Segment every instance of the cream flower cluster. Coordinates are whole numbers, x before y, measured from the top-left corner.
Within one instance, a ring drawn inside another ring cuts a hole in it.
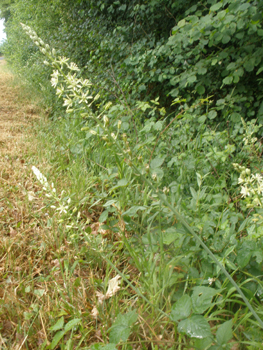
[[[241,186],[241,190],[240,193],[242,197],[242,198],[251,197],[251,203],[247,204],[247,207],[251,207],[262,206],[263,186],[263,176],[257,172],[254,176],[254,174],[251,174],[251,170],[240,165],[236,163],[233,163],[233,165],[236,170],[240,172],[240,175],[238,179],[238,184],[242,185]]]
[[[56,210],[60,215],[64,213],[66,214],[69,208],[69,205],[71,201],[69,197],[66,201],[63,197],[64,193],[64,191],[61,192],[60,196],[57,195],[56,190],[53,183],[50,185],[48,182],[46,177],[41,173],[39,169],[34,166],[32,166],[32,170],[35,175],[37,179],[43,187],[43,190],[46,191],[46,197],[51,198],[57,203],[58,203],[57,206],[53,205],[52,204],[51,208]]]

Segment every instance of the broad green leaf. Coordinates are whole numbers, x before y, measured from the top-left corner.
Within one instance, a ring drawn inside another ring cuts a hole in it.
[[[223,79],[223,84],[228,85],[230,85],[233,81],[233,76],[227,76],[227,77]]]
[[[104,210],[106,211],[103,211],[99,218],[99,222],[101,223],[107,220],[108,216],[108,212],[109,214],[108,210]]]
[[[209,119],[213,119],[217,116],[217,112],[215,110],[211,110],[207,115],[207,116]]]
[[[62,329],[64,325],[64,317],[62,316],[56,323],[56,324],[48,329],[51,331],[56,331]]]
[[[244,67],[247,72],[252,72],[254,68],[255,64],[255,60],[252,58],[250,59],[244,63]]]
[[[197,79],[196,75],[192,75],[187,78],[187,82],[191,84],[192,83],[194,83]]]
[[[177,320],[186,318],[190,315],[192,307],[192,303],[191,298],[189,295],[183,295],[172,307],[170,317],[173,322],[177,321]]]
[[[192,297],[192,301],[193,311],[196,313],[201,314],[206,311],[209,307],[213,306],[212,299],[216,294],[220,291],[210,287],[194,287],[193,290]]]
[[[201,95],[205,93],[205,89],[203,85],[199,85],[196,87],[196,91]]]
[[[150,166],[152,169],[155,169],[159,167],[163,164],[164,160],[164,158],[159,158],[157,157],[155,158],[151,161]]]
[[[186,20],[184,19],[182,20],[180,20],[177,25],[178,27],[182,27],[185,26],[186,22]]]
[[[243,268],[248,264],[250,260],[252,255],[252,251],[250,250],[242,249],[238,252],[237,259],[237,263],[239,268]]]
[[[131,328],[131,327],[136,321],[138,316],[136,312],[136,311],[133,310],[123,315],[121,314],[118,315],[113,325],[110,329],[110,333],[109,337],[110,343],[114,343],[116,344],[120,342],[121,340],[125,342],[128,338],[130,334]]]
[[[218,328],[218,329],[216,333],[216,337],[217,341],[220,345],[224,345],[225,344],[232,339],[232,324],[233,326],[232,320],[230,320],[225,322]]]
[[[73,328],[75,326],[81,322],[81,319],[77,318],[77,319],[70,320],[65,326],[65,332],[67,332]]]
[[[163,234],[163,243],[167,245],[171,244],[173,242],[182,236],[181,235],[174,227],[170,227],[172,228],[168,228]]]
[[[193,316],[180,322],[178,325],[178,330],[180,333],[184,333],[189,336],[195,338],[205,338],[211,336],[211,332],[209,324],[205,318],[203,316],[199,315],[193,315]]]
[[[231,39],[231,38],[228,34],[224,34],[222,38],[222,42],[223,44],[227,44]]]
[[[195,340],[194,345],[194,349],[197,350],[201,350],[208,349],[208,346],[213,342],[213,338],[211,337],[205,337],[207,338],[197,339]]]
[[[65,335],[65,331],[60,331],[56,333],[51,343],[50,348],[53,349],[56,347],[59,342],[63,337]]]
[[[223,5],[223,3],[221,2],[219,2],[210,7],[211,12],[212,11],[216,11],[220,9]]]

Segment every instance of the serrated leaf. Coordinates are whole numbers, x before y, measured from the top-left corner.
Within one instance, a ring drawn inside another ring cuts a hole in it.
[[[71,320],[66,324],[64,330],[65,328],[65,332],[67,332],[73,328],[75,326],[81,322],[81,319],[77,318],[79,319],[75,319]]]
[[[203,316],[199,315],[193,315],[193,316],[180,322],[178,325],[178,330],[180,333],[184,333],[191,337],[196,338],[205,338],[211,336],[211,332],[209,324]]]
[[[212,302],[212,299],[219,291],[213,288],[209,287],[194,287],[193,290],[192,298],[192,303],[193,311],[196,313],[202,314],[204,312],[210,307],[214,305]]]
[[[48,329],[51,331],[56,331],[62,329],[64,325],[64,317],[63,316],[56,322],[57,323]]]
[[[177,320],[186,318],[190,315],[192,308],[192,304],[191,297],[188,295],[183,295],[172,307],[170,317],[173,322],[177,321]]]
[[[232,327],[233,323],[232,320],[231,320],[224,322],[218,329],[216,333],[216,338],[219,345],[223,345],[225,344],[232,339]]]
[[[110,343],[114,343],[116,344],[120,342],[121,340],[125,342],[128,338],[130,334],[131,328],[131,327],[136,321],[138,316],[136,312],[136,311],[133,310],[123,315],[121,314],[118,315],[113,325],[110,329],[110,333],[109,338]]]
[[[56,347],[59,342],[63,337],[65,335],[65,331],[60,331],[56,333],[51,343],[50,348],[53,349]]]

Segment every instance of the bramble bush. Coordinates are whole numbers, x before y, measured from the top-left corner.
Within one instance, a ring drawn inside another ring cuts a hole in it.
[[[104,209],[99,218],[103,229],[121,235],[126,253],[140,272],[141,289],[135,291],[157,309],[170,313],[170,321],[176,323],[178,333],[194,339],[195,346],[201,349],[225,346],[232,337],[232,332],[224,333],[232,324],[236,306],[244,302],[258,322],[258,326],[262,327],[262,322],[247,299],[251,300],[261,313],[257,300],[262,298],[261,268],[263,259],[262,248],[262,210],[259,204],[262,193],[261,188],[251,191],[257,184],[261,186],[261,175],[250,176],[250,172],[240,165],[245,163],[252,168],[259,166],[261,161],[260,144],[255,135],[261,130],[254,119],[246,123],[243,119],[233,130],[218,130],[205,124],[206,117],[201,119],[194,113],[205,104],[207,111],[205,117],[210,113],[210,99],[204,99],[194,106],[188,108],[184,100],[175,99],[173,103],[182,106],[181,112],[168,122],[164,109],[162,119],[155,118],[156,109],[161,110],[157,99],[147,103],[142,102],[137,105],[143,114],[149,108],[154,116],[145,120],[129,108],[109,103],[100,106],[100,111],[94,112],[91,107],[101,96],[91,94],[91,82],[79,76],[80,68],[65,57],[58,57],[56,51],[42,41],[30,27],[23,25],[24,29],[50,61],[43,62],[53,68],[51,83],[66,108],[66,116],[62,122],[72,133],[72,122],[75,126],[76,142],[69,150],[76,157],[82,156],[93,173],[97,173],[100,183],[93,192],[90,204],[100,203]],[[211,332],[208,320],[221,321],[216,316],[217,312],[227,309],[228,319],[221,324],[216,333]],[[108,242],[104,242],[102,256],[126,282],[130,283],[124,273],[110,261],[106,254]],[[251,193],[256,196],[249,206],[243,203],[242,197],[248,197]],[[127,329],[124,337],[113,337],[113,344],[117,344],[121,339],[126,341],[130,333]],[[125,223],[125,231],[117,224],[121,221]],[[243,181],[247,190],[237,188]],[[234,169],[242,171],[239,178]],[[249,337],[254,338],[253,332],[248,331]],[[253,217],[247,210],[254,210]],[[175,273],[172,269],[179,269],[180,273]],[[242,324],[243,313],[238,321]],[[65,147],[65,139],[60,146]],[[171,303],[170,310],[167,300]]]

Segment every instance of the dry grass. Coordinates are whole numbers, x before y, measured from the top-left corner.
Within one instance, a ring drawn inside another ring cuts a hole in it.
[[[77,256],[72,255],[71,247],[63,235],[63,229],[48,225],[40,194],[40,189],[31,172],[32,160],[37,154],[38,144],[34,137],[34,130],[31,125],[38,119],[38,108],[21,97],[20,87],[13,84],[13,77],[8,71],[4,61],[0,61],[0,150],[1,154],[0,163],[0,296],[0,349],[39,349],[53,339],[48,329],[56,321],[56,317],[63,314],[66,320],[91,310],[92,293],[88,290],[92,287],[90,271],[87,267],[80,268],[78,263],[69,273],[67,267],[72,268],[72,264],[77,260]],[[88,323],[94,321],[89,317]]]

